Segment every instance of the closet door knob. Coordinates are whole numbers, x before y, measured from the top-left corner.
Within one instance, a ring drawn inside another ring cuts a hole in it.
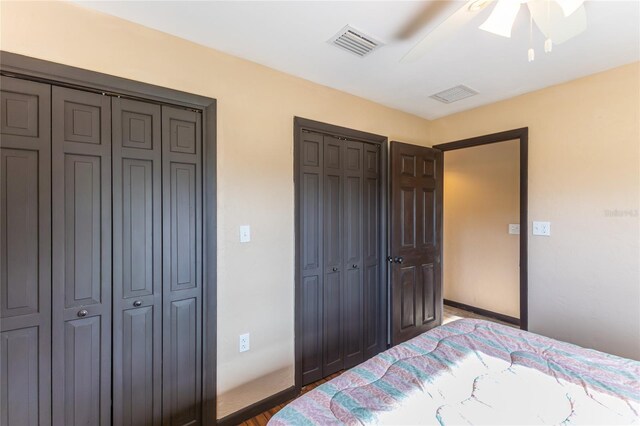
[[[133,306],[136,307],[140,307],[142,305],[142,301],[141,300],[137,300],[133,302]]]
[[[338,270],[338,268],[337,267],[333,267],[332,270],[333,272],[337,272]]]
[[[396,257],[395,260],[396,263],[398,263],[402,264],[404,260],[403,257]]]
[[[89,312],[85,309],[80,309],[82,310],[78,311],[77,316],[80,317],[85,317],[88,313]]]
[[[358,266],[357,264],[353,264],[352,266],[355,270],[356,268],[357,270]]]

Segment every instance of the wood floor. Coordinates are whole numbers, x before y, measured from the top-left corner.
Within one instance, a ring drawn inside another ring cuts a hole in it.
[[[519,328],[513,324],[505,322],[492,318],[487,317],[467,311],[454,307],[443,305],[443,325],[453,321],[463,318],[468,318],[479,319],[497,323],[512,327]]]
[[[494,319],[483,316],[456,308],[445,305],[443,308],[443,325],[461,318],[472,318],[485,320],[498,323],[509,326],[514,327],[513,325]],[[265,426],[268,422],[270,418],[292,401],[287,401],[287,402],[277,406],[254,417],[242,423],[241,426]],[[321,380],[308,385],[302,388],[301,395],[302,395],[340,375],[343,372],[338,372]]]
[[[283,403],[248,420],[242,423],[241,422],[241,426],[263,426],[267,424],[270,418],[292,401],[288,401]],[[343,372],[341,371],[336,373],[318,381],[303,387],[301,391],[300,396],[312,390],[322,384],[325,383],[338,376]]]

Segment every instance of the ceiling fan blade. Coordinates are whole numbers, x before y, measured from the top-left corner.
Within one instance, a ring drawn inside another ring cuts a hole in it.
[[[415,35],[428,25],[441,21],[444,16],[444,20],[453,13],[451,10],[456,0],[444,0],[440,1],[433,1],[425,2],[425,5],[406,24],[396,32],[394,39],[403,40],[409,39]]]
[[[452,35],[468,22],[476,16],[479,11],[473,11],[469,10],[469,6],[474,0],[465,1],[463,5],[457,9],[452,13],[442,22],[431,31],[400,59],[401,64],[415,61],[425,55],[431,48]]]
[[[580,8],[583,4],[585,0],[556,0],[556,1],[562,9],[565,17],[567,17],[571,15]]]
[[[545,36],[547,38],[552,40],[554,44],[561,44],[585,31],[587,27],[587,22],[585,7],[581,4],[576,11],[570,15],[565,17],[561,6],[556,2],[550,2],[546,0],[532,0],[527,3],[530,12],[536,25]]]
[[[521,6],[521,2],[512,0],[499,0],[495,6],[489,17],[479,28],[485,31],[508,38],[511,37],[511,31],[517,15]]]

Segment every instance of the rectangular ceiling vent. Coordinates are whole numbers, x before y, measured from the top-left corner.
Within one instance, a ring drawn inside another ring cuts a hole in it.
[[[328,42],[339,47],[358,56],[363,57],[367,55],[379,47],[384,44],[365,34],[347,25],[333,37]]]
[[[478,92],[463,85],[459,85],[443,91],[430,96],[430,97],[443,103],[448,104],[470,97],[478,94]]]

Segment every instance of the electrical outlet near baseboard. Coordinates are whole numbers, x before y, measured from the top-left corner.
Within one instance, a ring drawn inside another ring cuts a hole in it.
[[[239,352],[244,352],[249,351],[250,347],[250,335],[251,334],[247,333],[239,336]]]

